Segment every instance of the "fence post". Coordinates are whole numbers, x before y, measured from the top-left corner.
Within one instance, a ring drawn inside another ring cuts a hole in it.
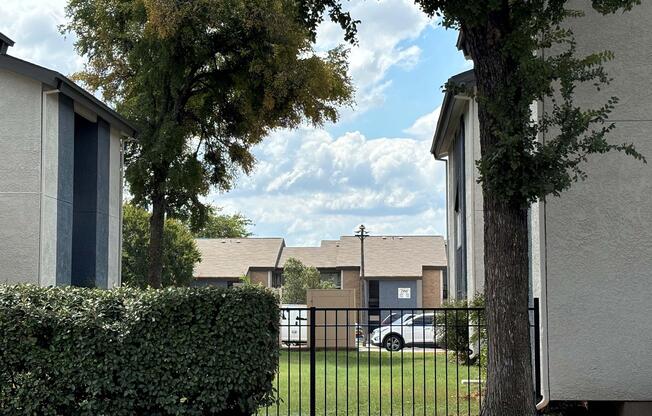
[[[314,307],[310,307],[309,322],[309,331],[310,353],[310,375],[309,388],[310,394],[309,398],[310,412],[310,416],[315,416],[316,414],[315,406],[316,388],[316,374],[315,367],[316,347],[315,332],[316,312],[316,308]]]

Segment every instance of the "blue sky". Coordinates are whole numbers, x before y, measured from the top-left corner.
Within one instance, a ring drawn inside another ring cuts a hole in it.
[[[227,212],[240,212],[254,221],[253,231],[256,236],[282,236],[291,245],[316,245],[322,240],[351,234],[360,223],[364,223],[372,234],[445,234],[445,176],[443,163],[435,161],[428,152],[442,98],[441,87],[449,77],[470,67],[455,47],[457,33],[442,28],[428,18],[409,0],[367,0],[348,3],[351,13],[362,22],[359,27],[359,44],[350,50],[350,72],[356,88],[356,106],[342,109],[340,121],[320,128],[305,126],[292,131],[282,130],[274,132],[254,150],[259,164],[252,176],[239,178],[234,189],[228,193],[211,193],[207,199]],[[6,0],[0,4],[0,30],[17,42],[9,53],[67,74],[82,67],[84,60],[74,53],[71,38],[64,39],[57,31],[57,25],[64,22],[64,1]],[[319,29],[316,50],[323,51],[342,43],[342,33],[336,25],[326,21]]]

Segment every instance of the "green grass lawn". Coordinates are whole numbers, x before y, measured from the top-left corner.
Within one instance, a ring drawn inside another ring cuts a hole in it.
[[[369,352],[345,351],[316,351],[316,415],[362,415],[377,416],[382,414],[391,415],[479,415],[480,390],[477,385],[461,385],[462,379],[478,379],[478,367],[457,365],[453,358],[452,362],[442,353],[412,351],[408,347],[402,353],[373,350]],[[275,382],[279,393],[279,403],[267,409],[261,409],[260,415],[309,415],[309,350],[295,351],[281,350],[278,378]]]

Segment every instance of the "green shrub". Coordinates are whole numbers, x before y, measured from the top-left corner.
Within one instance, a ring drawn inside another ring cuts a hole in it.
[[[32,286],[0,286],[0,415],[86,415],[90,416],[149,415],[227,415],[250,414],[258,407],[272,403],[273,381],[277,363],[279,313],[277,297],[263,289],[252,287],[230,289],[210,288],[171,288],[159,290],[118,289],[110,291],[75,288],[40,288]]]
[[[443,336],[444,341],[443,343],[447,350],[453,353],[453,359],[466,363],[469,359],[469,347],[477,353],[478,345],[480,345],[480,360],[477,360],[479,354],[474,354],[474,361],[479,362],[486,368],[487,353],[486,330],[486,324],[483,311],[473,310],[468,311],[463,309],[470,308],[484,308],[484,296],[476,293],[475,297],[469,300],[451,300],[444,303],[443,307],[451,310],[437,312],[436,323],[440,328],[445,328]]]

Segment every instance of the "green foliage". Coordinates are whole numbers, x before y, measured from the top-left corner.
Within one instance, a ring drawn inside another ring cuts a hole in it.
[[[300,261],[294,258],[289,258],[283,266],[283,273],[284,283],[282,289],[282,302],[288,304],[305,304],[307,299],[307,289],[329,289],[334,287],[333,283],[329,281],[322,281],[318,270],[313,267],[306,266]]]
[[[74,34],[76,51],[87,58],[84,70],[75,75],[92,90],[97,90],[140,128],[137,140],[128,142],[126,152],[126,176],[134,199],[138,204],[163,203],[167,212],[177,218],[194,217],[193,223],[201,223],[209,211],[197,196],[206,194],[212,186],[220,190],[229,190],[239,172],[250,173],[256,161],[250,150],[275,128],[294,128],[305,120],[316,125],[337,120],[337,107],[351,104],[353,89],[348,74],[347,51],[338,47],[325,54],[318,54],[312,49],[311,24],[301,17],[305,14],[299,4],[292,0],[177,1],[173,0],[69,0],[66,11],[69,22],[60,29]]]
[[[147,287],[148,252],[147,248],[149,237],[149,213],[145,210],[130,204],[123,204],[122,282],[128,285],[143,288]],[[193,278],[193,269],[195,264],[202,259],[196,246],[192,232],[181,222],[174,219],[167,219],[164,228],[164,244],[162,286],[189,286]]]
[[[230,289],[210,288],[169,288],[160,290],[124,288],[110,291],[75,288],[40,288],[32,286],[0,286],[0,415],[69,415],[86,416],[109,415],[244,415],[272,402],[273,382],[278,356],[278,323],[279,310],[276,298],[266,290],[250,287]]]
[[[451,300],[444,302],[443,307],[451,310],[437,313],[435,319],[435,324],[441,328],[445,328],[444,335],[444,344],[449,352],[452,352],[455,359],[465,363],[469,360],[469,348],[477,352],[480,345],[480,351],[481,356],[479,361],[485,368],[487,361],[487,339],[486,324],[484,314],[484,310],[469,310],[466,308],[485,308],[484,294],[477,293],[472,299]]]
[[[606,139],[616,126],[607,119],[619,100],[612,96],[604,103],[591,108],[582,108],[574,101],[577,86],[588,84],[598,90],[611,81],[602,65],[614,56],[612,52],[601,51],[582,57],[577,56],[575,37],[566,23],[584,13],[566,8],[568,0],[513,2],[496,1],[472,2],[461,0],[415,0],[427,14],[443,16],[443,26],[461,29],[464,36],[464,45],[474,61],[483,141],[482,157],[477,163],[484,190],[513,206],[523,207],[550,194],[558,195],[575,181],[587,178],[581,164],[592,154],[620,151],[639,160],[646,160],[630,143],[612,144]],[[601,13],[614,13],[620,10],[629,10],[641,0],[592,0],[593,7]],[[544,114],[533,114],[531,103],[543,100],[548,104]],[[547,139],[543,142],[538,139],[543,136]]]
[[[231,215],[224,214],[220,214],[221,208],[209,207],[209,212],[205,222],[198,227],[194,234],[196,238],[244,238],[252,235],[248,228],[254,223],[239,213]]]

